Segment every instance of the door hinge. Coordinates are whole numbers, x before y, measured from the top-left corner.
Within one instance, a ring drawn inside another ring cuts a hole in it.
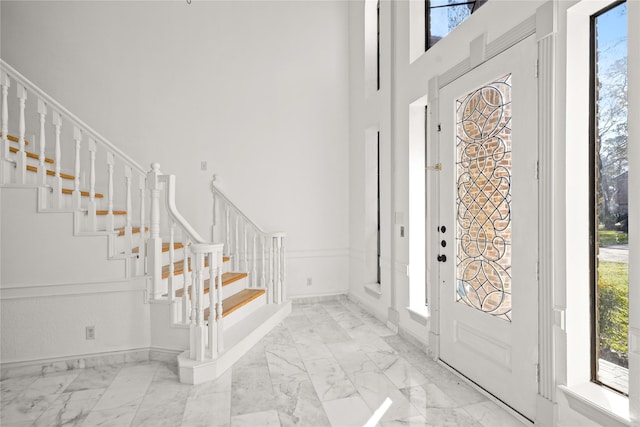
[[[539,76],[539,61],[538,58],[535,62],[534,74],[535,78],[538,78]]]
[[[536,365],[536,383],[539,383],[540,381],[540,366],[538,362]]]
[[[536,280],[539,281],[540,277],[540,265],[539,261],[540,260],[536,261]]]
[[[539,161],[536,161],[536,166],[535,175],[537,180],[539,180],[540,170],[540,166]]]

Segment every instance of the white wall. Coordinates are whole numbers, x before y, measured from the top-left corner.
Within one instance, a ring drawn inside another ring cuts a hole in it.
[[[37,213],[37,189],[11,188],[0,188],[0,228],[2,255],[0,278],[0,358],[5,376],[6,364],[92,355],[148,348],[150,343],[149,305],[144,303],[146,278],[126,279],[124,260],[107,260],[107,236],[73,236],[73,213]],[[85,334],[86,326],[95,327],[95,339],[87,340]]]
[[[247,1],[142,2],[1,1],[1,57],[145,167],[157,160],[164,172],[178,175],[178,208],[203,236],[209,235],[211,198],[208,188],[212,173],[218,174],[218,185],[247,215],[268,231],[286,231],[287,235],[289,296],[345,292],[347,288],[349,231],[348,149],[349,135],[348,23],[346,2],[318,1],[291,2]],[[200,161],[208,161],[208,171],[200,171]],[[312,286],[306,286],[308,276],[312,278]]]

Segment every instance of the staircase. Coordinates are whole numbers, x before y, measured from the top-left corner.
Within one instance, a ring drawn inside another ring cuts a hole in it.
[[[82,258],[89,265],[94,258],[102,267],[94,271],[97,280],[144,282],[146,298],[139,304],[148,306],[151,347],[177,355],[181,382],[195,384],[215,379],[282,320],[291,311],[291,303],[286,301],[285,282],[284,233],[266,233],[245,215],[212,183],[212,214],[211,241],[204,239],[180,214],[175,205],[176,177],[162,173],[157,163],[147,171],[6,63],[0,60],[2,103],[0,181],[3,197],[27,212],[34,209],[21,202],[20,194],[37,193],[36,215],[56,214],[72,221],[71,235],[75,237],[106,237],[106,253],[88,244]],[[12,218],[21,225],[21,231],[1,236],[19,242],[29,225],[20,223],[27,214],[17,213]],[[38,274],[25,271],[7,277],[19,277],[21,282],[42,281]],[[58,248],[57,241],[44,242],[48,233],[37,233],[38,245]],[[13,258],[3,253],[3,266]],[[76,260],[67,259],[70,270]]]

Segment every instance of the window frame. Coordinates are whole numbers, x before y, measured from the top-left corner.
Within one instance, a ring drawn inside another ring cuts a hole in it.
[[[628,1],[625,0],[617,0],[590,15],[589,20],[589,208],[589,258],[590,280],[589,286],[590,310],[590,378],[591,382],[625,396],[629,394],[601,381],[598,374],[600,352],[598,314],[598,288],[599,274],[596,248],[598,241],[597,188],[596,184],[598,171],[596,164],[598,157],[596,153],[599,149],[597,142],[598,125],[597,108],[597,62],[598,58],[597,45],[597,18]]]
[[[474,5],[471,9],[470,14],[471,15],[477,11],[481,6],[485,4],[487,0],[462,0],[458,3],[449,4],[437,6],[431,6],[431,0],[424,0],[425,18],[424,16],[425,22],[425,51],[427,51],[437,43],[440,39],[436,41],[431,44],[431,13],[430,13],[432,9],[449,8],[455,6]],[[446,33],[444,37],[442,38],[446,37]]]

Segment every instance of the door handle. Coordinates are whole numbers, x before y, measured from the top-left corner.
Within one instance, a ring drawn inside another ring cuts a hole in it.
[[[444,255],[439,255],[437,256],[437,260],[440,262],[446,262],[447,258],[446,255],[442,254]]]

